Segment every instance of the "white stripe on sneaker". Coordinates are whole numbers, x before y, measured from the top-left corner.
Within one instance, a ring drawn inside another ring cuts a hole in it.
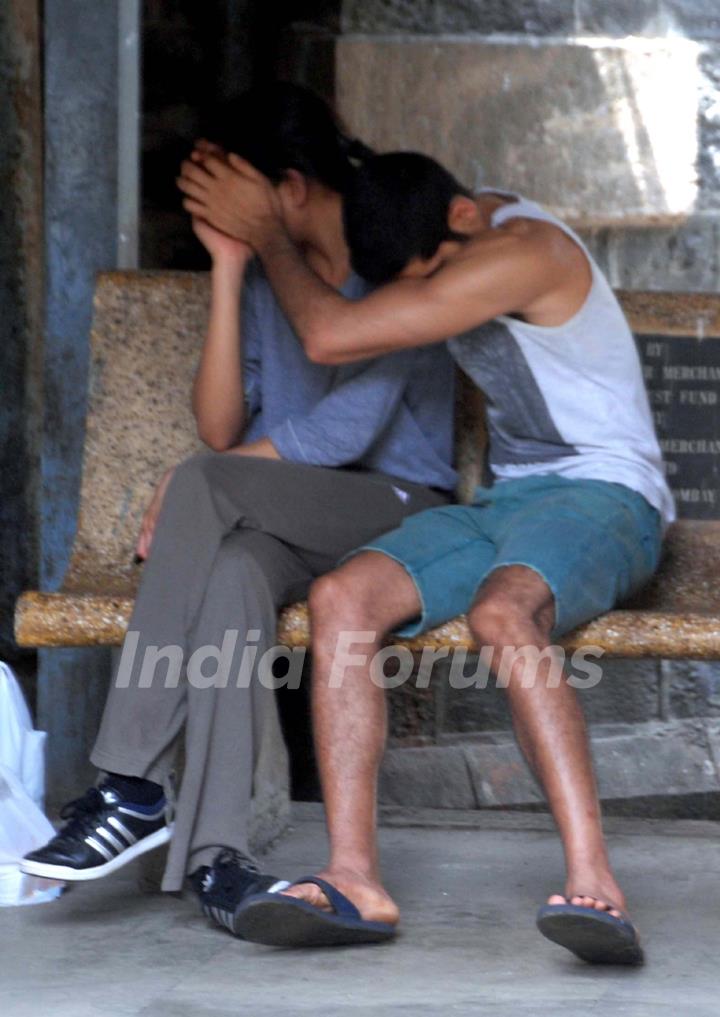
[[[114,855],[106,846],[92,836],[88,836],[84,838],[86,843],[109,862],[113,859]]]
[[[165,802],[159,807],[155,813],[151,813],[139,812],[131,809],[126,806],[118,806],[118,811],[129,816],[147,821],[152,821],[160,818],[162,815],[166,807]]]
[[[116,853],[119,853],[127,848],[128,845],[118,840],[110,831],[103,827],[98,827],[95,832],[101,836],[114,848]]]
[[[110,816],[107,821],[112,827],[126,839],[127,843],[131,846],[136,843],[138,838],[130,831],[114,816]]]

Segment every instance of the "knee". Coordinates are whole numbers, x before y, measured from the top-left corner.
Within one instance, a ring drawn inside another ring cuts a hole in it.
[[[507,646],[516,646],[528,641],[529,632],[535,627],[533,618],[512,598],[498,592],[479,598],[468,612],[468,623],[473,636],[479,646],[489,646],[502,649]]]
[[[329,573],[315,580],[310,589],[308,599],[308,606],[313,627],[326,627],[337,623],[359,629],[370,627],[369,597],[364,596],[364,591],[351,581],[344,570],[340,569]]]
[[[262,470],[268,461],[256,457],[235,455],[225,452],[208,451],[198,452],[183,461],[175,468],[173,482],[174,489],[184,491],[186,496],[192,497],[194,492],[202,492],[214,489],[225,482],[229,472],[245,495],[255,490],[262,481]]]
[[[308,597],[308,606],[311,618],[316,623],[326,623],[335,615],[341,615],[350,606],[347,585],[342,576],[335,572],[331,572],[316,579],[311,585]]]
[[[211,580],[224,579],[228,577],[236,579],[246,574],[248,567],[255,565],[255,559],[250,542],[246,540],[244,530],[234,530],[225,536],[220,543],[212,567]]]
[[[201,451],[187,458],[175,467],[174,474],[174,484],[193,485],[199,482],[205,482],[209,471],[216,460],[220,458],[220,454],[212,451]]]

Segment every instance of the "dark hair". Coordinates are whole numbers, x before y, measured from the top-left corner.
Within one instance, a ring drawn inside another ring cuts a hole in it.
[[[418,153],[398,152],[369,157],[354,174],[345,195],[344,210],[345,231],[354,270],[369,282],[380,284],[388,281],[397,275],[416,257],[428,259],[434,255],[442,242],[448,239],[465,239],[448,228],[448,215],[451,202],[456,195],[471,196],[470,192],[434,159]]]
[[[281,82],[256,86],[218,107],[207,132],[209,139],[247,160],[275,183],[279,183],[291,168],[316,181],[344,194],[358,162],[374,154],[363,143],[348,136],[339,119],[329,105],[311,90],[295,84]]]

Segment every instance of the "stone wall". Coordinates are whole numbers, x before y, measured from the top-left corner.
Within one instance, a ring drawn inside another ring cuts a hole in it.
[[[720,40],[720,12],[713,0],[374,0],[344,0],[341,25],[344,33],[368,33],[411,32],[419,34],[443,33],[470,33],[484,35],[519,33],[534,37],[584,35],[597,35],[617,38],[632,35],[655,37],[678,35],[696,39]]]
[[[688,720],[704,717],[720,718],[720,668],[713,662],[691,662],[681,664],[648,660],[609,660],[603,664],[603,678],[597,686],[580,693],[590,725],[626,724]],[[471,734],[477,731],[503,731],[511,727],[505,694],[489,680],[486,688],[451,688],[447,678],[447,666],[438,662],[429,688],[418,688],[410,682],[391,693],[391,731],[394,744],[407,746],[441,744],[449,738]],[[478,663],[475,658],[467,657],[466,675],[472,676]]]
[[[614,285],[632,288],[716,290],[720,287],[718,252],[720,237],[720,15],[715,3],[611,0],[535,0],[508,4],[490,0],[367,0],[345,0],[336,55],[339,108],[358,133],[379,149],[416,147],[442,159],[470,186],[487,184],[518,189],[547,204],[579,226]]]

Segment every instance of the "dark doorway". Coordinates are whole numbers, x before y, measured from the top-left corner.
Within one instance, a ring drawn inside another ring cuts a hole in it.
[[[302,82],[331,99],[334,87],[333,38],[339,27],[340,0],[296,0],[292,2],[262,2],[258,0],[209,0],[201,5],[188,0],[168,4],[167,0],[144,0],[142,31],[143,82],[141,268],[201,269],[207,267],[205,255],[192,235],[186,215],[182,211],[174,181],[180,161],[185,157],[194,139],[199,136],[217,104],[240,93],[252,84],[277,78]]]

